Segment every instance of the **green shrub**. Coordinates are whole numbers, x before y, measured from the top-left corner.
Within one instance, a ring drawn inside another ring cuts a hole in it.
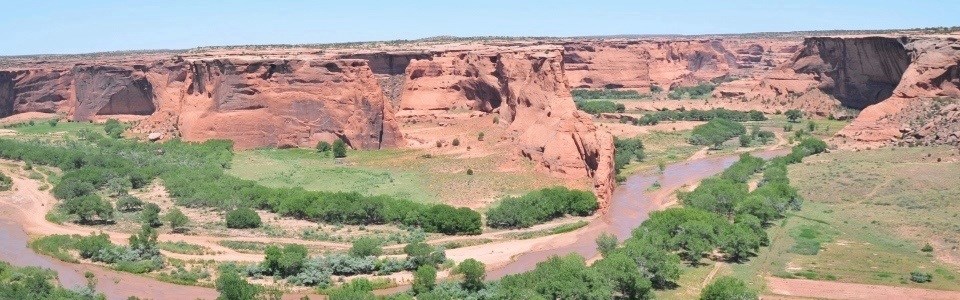
[[[138,198],[130,195],[123,195],[117,200],[116,205],[117,209],[123,212],[132,212],[141,210],[143,208],[144,202]]]
[[[164,217],[165,220],[169,225],[174,232],[179,232],[183,231],[185,226],[189,223],[189,218],[178,208],[172,208]]]
[[[460,145],[460,141],[459,138],[454,138],[452,142],[452,146],[456,146],[455,147]]]
[[[118,120],[114,119],[108,119],[104,126],[104,130],[106,134],[110,137],[115,138],[120,138],[122,134],[125,130],[124,125],[119,122]]]
[[[485,266],[483,263],[471,258],[469,258],[459,264],[454,271],[455,274],[462,274],[464,278],[462,285],[464,289],[472,291],[478,291],[484,287],[485,273]]]
[[[12,182],[12,178],[2,173],[0,173],[0,191],[7,191],[11,189],[13,184]]]
[[[910,273],[910,280],[917,283],[924,283],[931,282],[933,278],[933,275],[929,273],[926,273],[918,271],[914,271]]]
[[[349,251],[350,255],[358,257],[379,256],[382,252],[381,241],[375,238],[369,237],[362,237],[355,240],[352,244],[352,246]]]
[[[221,266],[218,273],[220,274],[217,279],[215,284],[217,291],[221,294],[217,299],[230,300],[252,300],[256,299],[261,290],[258,286],[251,284],[241,277],[235,267],[231,265]]]
[[[346,157],[347,153],[347,149],[346,144],[343,140],[339,139],[338,139],[333,143],[332,147],[332,151],[334,155],[335,158],[342,158]]]
[[[702,83],[695,86],[677,87],[672,89],[668,95],[668,98],[676,100],[679,99],[683,99],[687,98],[692,99],[698,99],[705,98],[709,97],[716,86],[711,83]]]
[[[621,113],[625,111],[625,107],[623,104],[617,103],[611,101],[603,100],[593,100],[589,101],[576,101],[576,105],[579,110],[586,112],[590,114],[613,113]]]
[[[147,203],[143,208],[140,213],[140,219],[141,223],[153,227],[158,227],[162,225],[159,215],[161,210],[157,204],[151,203]]]
[[[228,228],[244,229],[251,228],[257,228],[261,226],[261,218],[256,212],[248,208],[238,208],[231,211],[226,214],[226,224]]]
[[[321,141],[317,144],[316,148],[318,152],[325,153],[329,151],[331,151],[332,147],[330,143],[325,141]]]
[[[644,150],[644,146],[640,138],[630,138],[622,139],[614,137],[615,154],[614,158],[615,166],[615,170],[618,172],[627,165],[634,160],[639,161],[643,161],[646,157]]]
[[[715,147],[715,148],[724,142],[736,136],[746,134],[746,128],[742,125],[736,122],[721,118],[717,118],[709,121],[708,123],[696,126],[692,131],[689,140],[690,144],[697,145],[709,145]]]
[[[422,294],[431,291],[436,285],[436,281],[437,271],[434,266],[426,265],[418,267],[414,273],[414,281],[412,285],[412,290],[415,295]]]
[[[797,109],[793,109],[786,111],[785,114],[790,122],[797,122],[803,115],[801,111]]]
[[[570,190],[564,187],[554,187],[531,192],[520,197],[508,197],[502,200],[499,205],[487,211],[487,225],[496,228],[525,228],[557,218],[567,214],[579,216],[586,216],[591,214],[599,207],[596,198],[591,192],[575,190]]]
[[[605,99],[637,99],[645,97],[639,94],[636,90],[599,89],[571,89],[571,94],[575,100]],[[651,90],[654,88],[651,85]]]
[[[103,200],[100,196],[91,194],[72,198],[66,200],[61,204],[61,208],[68,214],[75,215],[79,218],[79,222],[84,224],[92,222],[95,215],[100,221],[108,221],[112,220],[114,213],[114,209],[110,202]]]
[[[921,249],[922,252],[933,252],[933,247],[928,243],[929,244],[925,244]]]
[[[702,290],[700,297],[701,300],[727,300],[734,299],[743,300],[758,299],[756,292],[749,289],[743,281],[734,277],[724,276],[717,279]]]

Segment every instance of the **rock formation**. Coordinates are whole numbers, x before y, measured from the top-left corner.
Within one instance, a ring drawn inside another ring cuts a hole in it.
[[[957,103],[960,98],[960,36],[940,36],[936,37],[910,38],[903,39],[905,49],[909,56],[909,64],[894,90],[891,97],[864,109],[855,120],[837,135],[845,141],[861,145],[889,144],[903,141],[922,144],[943,143],[960,145],[960,107]]]
[[[132,129],[144,133],[163,133],[169,137],[179,136],[186,140],[231,139],[239,149],[266,146],[313,146],[320,140],[344,139],[353,148],[372,149],[402,145],[398,127],[393,118],[393,108],[386,99],[365,60],[347,59],[326,60],[318,59],[263,60],[227,59],[165,60],[114,65],[106,63],[54,70],[40,69],[0,71],[0,116],[30,111],[67,113],[72,120],[88,120],[98,116],[121,115],[149,116]]]
[[[406,80],[399,107],[405,110],[446,110],[459,108],[498,113],[501,122],[506,122],[513,133],[519,154],[535,162],[538,167],[558,176],[573,178],[588,176],[594,178],[594,188],[600,199],[607,200],[612,194],[614,184],[612,136],[596,127],[589,116],[577,110],[572,100],[564,72],[563,53],[560,48],[551,46],[509,48],[493,47],[468,51],[454,51],[439,53],[432,58],[411,61],[406,72]]]

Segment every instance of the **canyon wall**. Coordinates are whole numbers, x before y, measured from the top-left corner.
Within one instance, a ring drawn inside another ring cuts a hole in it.
[[[554,46],[532,46],[528,47],[490,47],[468,51],[452,51],[439,53],[431,58],[411,61],[406,71],[405,82],[399,105],[401,110],[440,110],[465,109],[498,114],[500,122],[511,132],[511,141],[516,145],[518,154],[534,162],[538,168],[557,176],[568,178],[589,177],[594,178],[594,189],[604,206],[611,195],[615,184],[613,168],[613,144],[611,135],[595,126],[590,116],[577,110],[572,100],[564,71],[563,50]]]
[[[960,145],[960,36],[938,36],[940,37],[906,38],[902,40],[910,62],[889,98],[877,104],[865,108],[853,122],[837,134],[842,142],[857,145],[883,145],[893,143],[928,144],[943,144]]]
[[[740,39],[693,39],[691,40],[592,40],[564,43],[565,52],[564,59],[569,84],[575,88],[626,88],[647,91],[652,84],[665,89],[680,86],[692,86],[705,82],[731,77],[750,77],[768,71],[779,65],[797,50],[794,40]]]
[[[360,149],[375,149],[403,145],[398,127],[393,118],[393,107],[385,98],[376,79],[364,60],[339,59],[335,60],[313,59],[252,60],[212,59],[190,60],[175,59],[127,64],[101,64],[79,65],[69,69],[48,70],[44,69],[0,71],[0,112],[4,115],[32,111],[65,113],[73,120],[89,120],[97,116],[120,115],[148,116],[133,128],[133,132],[160,134],[166,137],[180,137],[186,140],[232,139],[238,148],[251,148],[265,146],[288,147],[311,147],[321,140],[343,139],[352,147]]]

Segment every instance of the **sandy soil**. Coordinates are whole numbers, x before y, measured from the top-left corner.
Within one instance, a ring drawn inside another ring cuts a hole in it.
[[[800,279],[787,279],[772,277],[766,277],[768,292],[773,294],[794,297],[802,297],[822,299],[832,299],[899,300],[908,299],[917,300],[935,300],[960,299],[960,292],[954,291],[947,291],[902,287],[874,285]]]

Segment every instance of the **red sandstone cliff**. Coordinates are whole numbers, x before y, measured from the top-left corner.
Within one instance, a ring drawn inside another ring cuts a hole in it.
[[[519,154],[535,162],[537,167],[558,176],[572,178],[589,176],[593,178],[595,192],[602,200],[608,200],[614,188],[613,155],[612,135],[596,128],[589,116],[577,110],[572,100],[565,76],[562,49],[552,46],[531,47],[490,47],[468,51],[451,51],[439,53],[429,59],[412,60],[406,70],[406,79],[400,101],[400,108],[406,110],[444,110],[462,108],[499,114],[501,122],[507,122]]]
[[[216,59],[187,61],[180,59],[144,63],[79,65],[70,69],[0,71],[0,115],[32,111],[67,113],[72,120],[85,120],[104,115],[138,115],[149,116],[135,127],[134,131],[180,136],[186,140],[232,139],[239,148],[266,146],[313,146],[320,140],[342,139],[354,148],[373,149],[402,145],[398,127],[393,118],[393,108],[383,95],[376,79],[364,60],[332,60],[310,59],[264,60]]]
[[[910,38],[902,39],[904,50],[909,57],[909,63],[892,92],[892,96],[863,110],[855,120],[837,135],[845,141],[868,145],[900,142],[928,144],[947,144],[960,145],[960,36],[942,36],[938,37]]]

